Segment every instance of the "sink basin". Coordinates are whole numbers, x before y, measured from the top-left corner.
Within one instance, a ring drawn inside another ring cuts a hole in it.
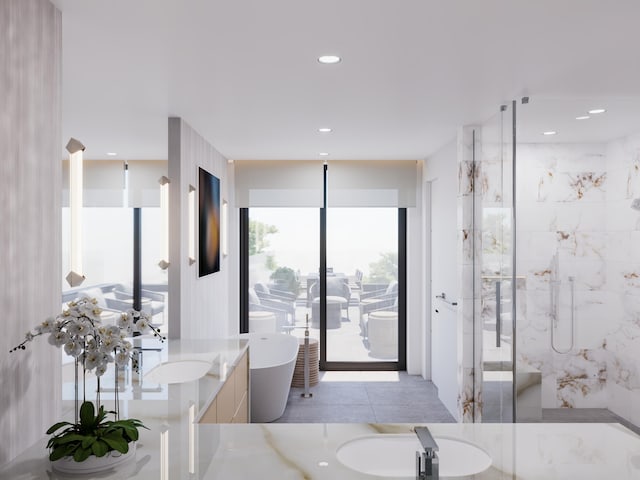
[[[145,379],[155,383],[170,384],[187,382],[199,379],[209,371],[212,365],[210,362],[199,360],[182,360],[163,363],[155,367],[145,375]]]
[[[337,449],[337,458],[340,463],[353,470],[363,473],[382,477],[405,478],[415,478],[416,472],[416,451],[423,451],[416,435],[378,434],[354,439],[346,442]],[[491,458],[487,452],[471,443],[458,439],[447,437],[434,437],[438,445],[439,473],[440,477],[456,477],[472,475],[482,472],[491,466]]]

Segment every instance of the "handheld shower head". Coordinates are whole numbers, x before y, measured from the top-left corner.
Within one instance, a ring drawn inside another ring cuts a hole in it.
[[[640,211],[640,196],[639,198],[635,198],[632,202],[631,207],[633,210]]]

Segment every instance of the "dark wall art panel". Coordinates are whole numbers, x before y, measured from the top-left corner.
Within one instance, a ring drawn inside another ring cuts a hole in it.
[[[199,277],[204,276],[220,271],[220,180],[202,168],[199,169]]]

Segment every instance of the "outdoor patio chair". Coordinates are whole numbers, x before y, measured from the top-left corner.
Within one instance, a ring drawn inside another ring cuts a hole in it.
[[[360,295],[360,322],[361,332],[363,336],[366,336],[366,321],[365,316],[374,311],[397,305],[398,289],[398,281],[391,281],[386,288],[368,292],[362,292]]]
[[[276,330],[280,332],[286,327],[290,327],[293,323],[295,319],[295,307],[289,302],[284,302],[280,300],[268,299],[261,299],[254,288],[249,288],[249,312],[269,312],[275,314],[277,322]],[[291,320],[289,317],[291,314]]]
[[[326,280],[327,289],[326,293],[327,297],[327,303],[339,303],[341,310],[346,310],[346,315],[349,320],[349,306],[351,295],[351,290],[348,284],[348,281],[346,277],[331,277]],[[310,291],[312,298],[313,298],[312,303],[319,299],[320,295],[320,286],[318,281],[311,286]]]
[[[293,302],[297,299],[297,295],[293,293],[287,291],[270,288],[263,282],[257,282],[254,286],[256,292],[260,298],[279,300]]]

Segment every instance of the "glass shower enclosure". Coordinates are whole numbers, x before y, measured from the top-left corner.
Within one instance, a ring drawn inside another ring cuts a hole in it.
[[[479,234],[475,236],[481,245],[475,249],[474,297],[477,304],[475,310],[477,316],[475,326],[481,330],[475,334],[480,353],[476,358],[476,371],[481,372],[481,379],[476,379],[476,384],[481,390],[482,405],[481,412],[483,422],[512,422],[516,418],[515,377],[515,301],[515,206],[514,202],[515,130],[515,102],[501,106],[499,112],[474,133],[474,167],[474,228]]]

